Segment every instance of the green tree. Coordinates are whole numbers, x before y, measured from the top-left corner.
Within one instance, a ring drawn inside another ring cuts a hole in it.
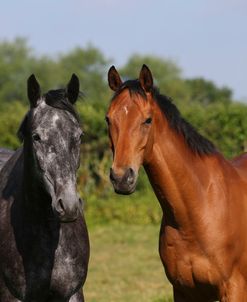
[[[0,114],[0,146],[6,147],[11,149],[15,149],[19,147],[20,146],[20,142],[17,137],[17,132],[21,122],[27,110],[27,106],[23,105],[21,102],[17,101],[13,101],[6,105]]]
[[[235,102],[230,103],[215,103],[211,104],[206,107],[196,104],[183,108],[182,112],[185,118],[203,135],[210,139],[226,157],[231,158],[238,155],[243,152],[247,141],[247,118],[246,120],[247,112],[247,105]]]
[[[102,102],[106,101],[106,97],[110,98],[109,97],[109,90],[106,84],[105,78],[109,62],[99,50],[89,45],[86,49],[76,48],[67,54],[61,55],[58,60],[60,70],[61,84],[64,78],[70,77],[72,73],[76,73],[80,80],[81,84],[81,88],[85,95],[86,100],[90,102],[99,103],[100,107]]]
[[[129,58],[127,62],[124,67],[120,69],[120,73],[124,80],[129,79],[138,78],[139,73],[141,68],[143,64],[146,64],[150,69],[154,77],[155,84],[159,89],[161,93],[166,95],[174,99],[177,103],[182,102],[188,102],[189,98],[189,92],[185,83],[181,76],[181,71],[177,64],[170,60],[168,60],[155,56],[143,56],[135,54]]]
[[[0,45],[0,103],[5,102],[7,103],[18,100],[24,100],[26,97],[26,78],[30,75],[31,67],[33,59],[31,49],[27,45],[26,40],[18,38],[12,42],[3,41]]]
[[[225,103],[225,104],[231,102],[232,98],[232,90],[227,87],[219,88],[211,81],[206,80],[202,78],[197,78],[193,79],[189,79],[185,81],[185,82],[189,89],[190,95],[191,100],[194,102],[198,102],[202,104],[203,105],[207,105],[213,103],[220,103],[218,102]]]
[[[64,87],[68,82],[72,73],[76,73],[79,78],[84,96],[78,100],[77,107],[85,134],[83,139],[80,171],[78,177],[78,187],[91,201],[89,213],[92,217],[113,218],[132,222],[138,211],[138,221],[147,222],[160,220],[158,206],[155,210],[150,204],[150,198],[155,198],[150,193],[150,187],[146,177],[141,171],[138,184],[136,198],[134,202],[123,197],[120,203],[116,203],[121,197],[111,195],[113,191],[108,179],[109,169],[111,162],[111,154],[108,141],[106,124],[104,118],[112,93],[107,85],[107,71],[110,66],[109,60],[96,48],[92,46],[73,49],[67,53],[54,57],[35,55],[25,39],[17,39],[11,42],[0,42],[0,145],[15,149],[20,145],[16,133],[20,123],[25,113],[28,109],[28,103],[26,95],[26,81],[30,74],[34,73],[41,84],[42,91]],[[172,61],[154,56],[132,55],[122,68],[118,68],[123,80],[137,78],[141,68],[144,63],[149,66],[153,74],[155,82],[161,93],[169,96],[173,99],[184,118],[197,128],[200,133],[214,142],[227,157],[231,157],[242,152],[247,140],[247,105],[233,102],[232,91],[227,87],[220,88],[212,82],[204,79],[185,79],[182,75],[180,68]]]

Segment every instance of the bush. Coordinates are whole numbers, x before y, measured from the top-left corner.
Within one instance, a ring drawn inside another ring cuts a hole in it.
[[[0,42],[0,67],[0,146],[15,149],[20,145],[16,133],[27,109],[26,86],[26,79],[31,73],[35,73],[40,82],[43,91],[59,87],[65,87],[72,73],[76,73],[79,77],[81,82],[81,88],[85,93],[85,97],[77,101],[77,108],[82,121],[82,127],[85,133],[81,150],[81,164],[78,176],[78,189],[87,200],[86,208],[88,219],[98,221],[119,220],[128,223],[159,223],[161,211],[143,170],[140,174],[136,193],[129,197],[120,196],[115,194],[108,179],[112,158],[108,140],[106,123],[104,119],[111,96],[111,92],[106,83],[106,72],[109,66],[109,62],[100,51],[91,46],[84,48],[77,48],[66,54],[61,55],[56,58],[42,57],[35,57],[32,50],[28,47],[26,41],[22,39],[17,39],[12,42]],[[143,63],[149,65],[155,78],[155,82],[160,89],[161,93],[167,94],[173,98],[184,117],[203,135],[212,140],[222,153],[227,157],[232,157],[242,152],[247,147],[247,105],[233,102],[231,90],[227,87],[219,88],[212,82],[201,79],[184,80],[179,67],[172,61],[152,56],[133,55],[120,70],[123,79],[137,77]]]
[[[17,132],[21,122],[24,117],[24,116],[27,111],[27,107],[18,101],[14,101],[16,102],[11,102],[11,103],[1,107],[1,112],[0,119],[1,117],[0,132],[0,146],[7,147],[5,148],[15,149],[19,147],[20,146],[20,142],[17,137]]]

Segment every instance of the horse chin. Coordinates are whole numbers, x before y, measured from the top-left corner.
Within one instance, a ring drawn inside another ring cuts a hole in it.
[[[136,185],[132,186],[134,187],[128,188],[130,187],[126,188],[114,187],[114,189],[117,194],[124,195],[129,195],[133,193],[134,193],[135,189],[136,189]]]
[[[76,221],[78,217],[79,216],[75,217],[71,217],[73,218],[69,217],[59,217],[59,221],[62,223],[71,223]]]
[[[77,211],[77,213],[73,215],[69,215],[65,213],[63,214],[59,214],[56,210],[55,212],[57,217],[60,223],[70,223],[74,222],[78,219],[79,215],[79,211]]]

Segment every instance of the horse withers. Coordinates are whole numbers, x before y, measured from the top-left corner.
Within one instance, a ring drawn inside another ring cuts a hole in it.
[[[202,136],[185,120],[181,116],[176,107],[168,97],[160,94],[153,84],[153,77],[148,67],[143,65],[138,79],[127,81],[123,83],[115,67],[111,67],[108,74],[109,86],[115,93],[111,101],[106,117],[113,154],[113,162],[110,177],[116,193],[127,194],[134,192],[138,176],[138,169],[143,165],[163,211],[163,217],[160,230],[159,247],[160,256],[168,278],[173,285],[174,297],[174,302],[210,302],[218,300],[222,302],[247,302],[247,154],[230,161],[224,158],[211,142]]]
[[[84,301],[81,289],[86,279],[89,255],[89,242],[87,229],[82,211],[82,203],[76,191],[76,172],[80,163],[80,148],[82,132],[77,114],[73,105],[79,96],[79,81],[76,75],[72,75],[66,89],[52,90],[41,96],[40,87],[34,75],[28,79],[28,95],[30,103],[30,108],[21,125],[18,134],[23,142],[23,146],[13,154],[3,167],[0,174],[0,302],[79,302]]]

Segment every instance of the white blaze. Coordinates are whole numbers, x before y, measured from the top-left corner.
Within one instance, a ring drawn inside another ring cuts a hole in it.
[[[128,113],[128,109],[127,106],[124,106],[124,110],[127,116]]]

